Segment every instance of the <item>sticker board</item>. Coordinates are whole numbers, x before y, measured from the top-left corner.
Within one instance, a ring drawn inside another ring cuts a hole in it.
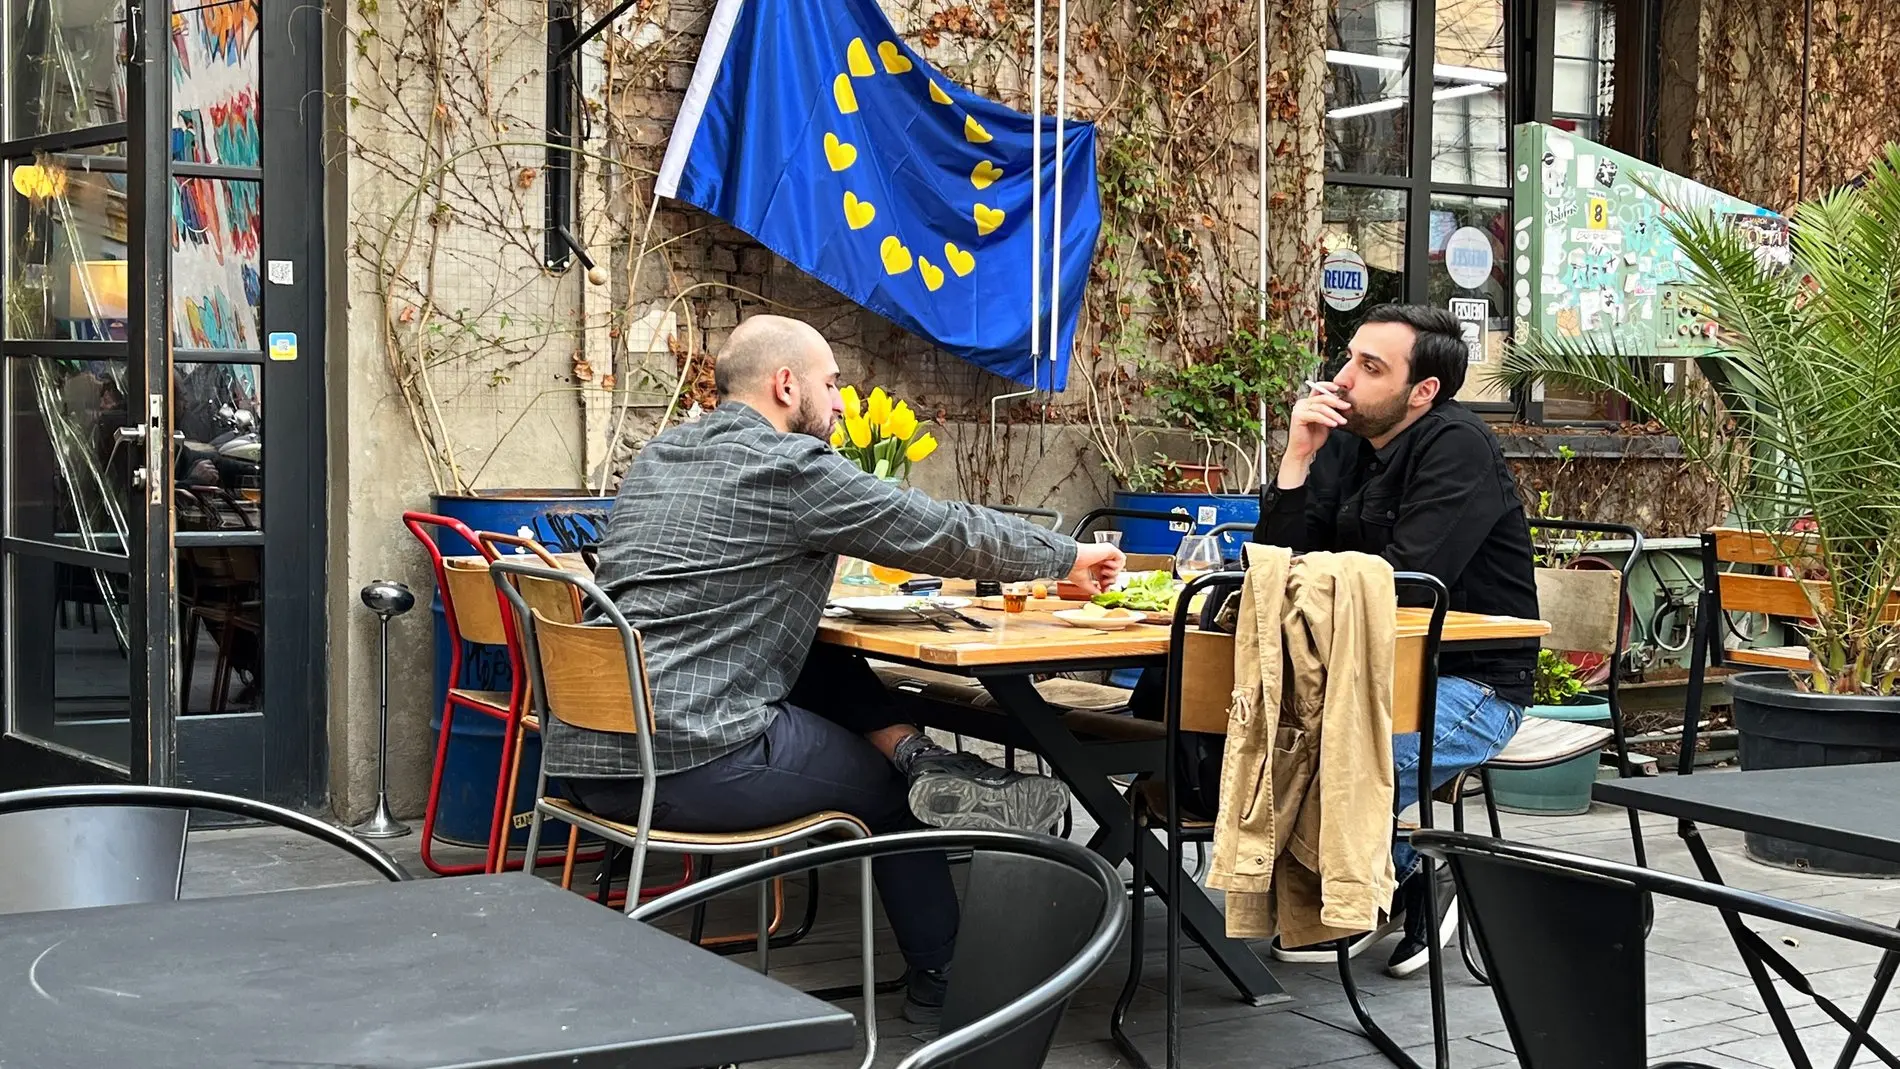
[[[1647,356],[1695,357],[1715,349],[1715,330],[1707,310],[1684,294],[1685,259],[1663,223],[1670,205],[1687,210],[1709,210],[1743,235],[1765,264],[1789,262],[1787,221],[1780,216],[1553,127],[1531,123],[1514,130],[1513,245],[1516,285],[1512,298],[1513,336],[1591,337],[1600,348]],[[1644,187],[1661,194],[1663,204]]]

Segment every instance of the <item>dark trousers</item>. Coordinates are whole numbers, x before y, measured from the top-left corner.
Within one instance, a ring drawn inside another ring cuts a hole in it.
[[[683,832],[734,832],[770,826],[826,810],[842,811],[863,821],[875,835],[922,828],[909,809],[906,778],[862,735],[895,724],[890,694],[862,658],[833,647],[815,645],[792,692],[763,735],[707,764],[658,778],[652,826]],[[950,960],[960,912],[945,856],[939,853],[914,853],[880,858],[874,862],[874,878],[901,953],[911,967],[923,969],[943,968]],[[637,819],[641,785],[633,779],[572,779],[567,784],[577,803],[603,817],[628,823]]]

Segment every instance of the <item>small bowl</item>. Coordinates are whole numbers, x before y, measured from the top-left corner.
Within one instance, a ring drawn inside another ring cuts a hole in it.
[[[1050,615],[1066,624],[1080,628],[1107,631],[1117,631],[1146,622],[1145,614],[1117,608],[1109,610],[1106,615],[1091,615],[1080,609],[1055,611]]]

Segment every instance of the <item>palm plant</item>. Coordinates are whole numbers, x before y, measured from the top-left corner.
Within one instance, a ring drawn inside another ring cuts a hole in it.
[[[1668,387],[1652,378],[1641,356],[1579,338],[1533,337],[1508,352],[1495,378],[1518,387],[1541,381],[1622,395],[1681,441],[1686,456],[1706,467],[1730,501],[1737,523],[1770,539],[1793,572],[1816,579],[1808,587],[1814,624],[1804,631],[1816,668],[1802,680],[1810,689],[1827,693],[1892,695],[1900,690],[1900,620],[1892,600],[1900,575],[1900,145],[1889,145],[1860,186],[1802,203],[1792,212],[1792,266],[1779,270],[1764,266],[1738,235],[1708,212],[1675,210],[1663,220],[1683,255],[1689,297],[1713,309],[1717,350],[1696,360],[1707,385]],[[1785,537],[1797,525],[1808,534]]]

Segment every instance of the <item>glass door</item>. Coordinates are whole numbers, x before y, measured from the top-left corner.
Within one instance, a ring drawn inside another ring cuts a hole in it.
[[[120,0],[0,0],[4,13],[0,159],[4,166],[4,333],[0,337],[0,460],[4,505],[0,510],[0,643],[5,733],[0,738],[0,787],[114,779],[165,784],[173,781],[176,658],[171,554],[173,491],[170,328],[171,132],[169,69],[172,13],[169,8]]]

